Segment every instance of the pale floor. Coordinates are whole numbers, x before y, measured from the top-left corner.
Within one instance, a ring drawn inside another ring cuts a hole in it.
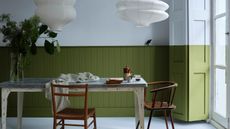
[[[97,117],[97,129],[135,129],[134,121],[135,121],[134,117]],[[23,128],[21,129],[52,129],[52,118],[23,118]],[[206,121],[198,122],[187,123],[185,122],[175,121],[175,129],[215,129],[213,126],[208,123],[204,122]],[[163,119],[154,117],[152,120],[151,127],[151,129],[165,129],[165,123]],[[16,119],[14,118],[8,118],[7,121],[7,129],[16,129]],[[81,129],[83,128],[73,127],[67,127],[64,129]],[[148,119],[146,116],[145,121],[145,129],[148,121]],[[171,125],[170,128],[171,129]]]

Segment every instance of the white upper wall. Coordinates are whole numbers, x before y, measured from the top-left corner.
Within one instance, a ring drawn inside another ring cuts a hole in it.
[[[119,0],[76,0],[76,4],[77,18],[73,21],[65,26],[63,30],[58,35],[58,39],[62,47],[63,46],[122,46],[139,45],[143,45],[147,40],[152,38],[155,45],[168,45],[169,41],[169,24],[168,20],[159,23],[155,23],[148,27],[138,28],[134,24],[121,20],[116,13],[116,2]],[[36,7],[32,0],[0,0],[0,14],[5,13],[10,13],[14,20],[20,21],[33,15]],[[168,3],[169,0],[163,0]]]

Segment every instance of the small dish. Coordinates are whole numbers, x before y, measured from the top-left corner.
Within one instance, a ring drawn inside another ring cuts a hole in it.
[[[123,79],[117,78],[111,78],[107,80],[106,79],[106,84],[119,84],[123,82]]]

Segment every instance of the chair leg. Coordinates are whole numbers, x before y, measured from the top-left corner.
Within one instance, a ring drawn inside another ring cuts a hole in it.
[[[87,117],[84,121],[84,129],[88,129]]]
[[[174,122],[172,116],[172,114],[171,109],[169,114],[172,126],[172,129],[174,129]]]
[[[138,129],[139,128],[140,120],[139,120],[136,126],[136,129]]]
[[[64,119],[62,119],[62,129],[64,129],[64,123],[65,125],[64,120]]]
[[[149,117],[149,119],[147,129],[151,128],[150,127],[150,125],[152,117],[153,110],[151,110]]]
[[[166,128],[168,129],[168,128],[167,115],[167,111],[165,109],[164,113],[165,119]]]
[[[53,118],[53,129],[56,129],[56,118]]]
[[[97,129],[96,122],[96,114],[94,113],[93,117],[94,125],[94,129]]]

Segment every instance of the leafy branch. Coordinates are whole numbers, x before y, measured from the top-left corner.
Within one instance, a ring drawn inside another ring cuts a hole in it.
[[[55,43],[56,45],[56,49],[58,53],[60,50],[59,42],[55,38],[57,37],[57,33],[50,30],[49,29],[47,25],[43,24],[40,23],[39,17],[35,16],[18,23],[15,21],[11,20],[10,15],[8,14],[3,14],[1,15],[0,16],[0,22],[2,26],[0,26],[0,31],[3,35],[3,37],[2,41],[7,44],[10,48],[11,52],[17,54],[21,53],[25,56],[29,53],[33,54],[34,56],[37,52],[37,47],[36,43],[39,38],[43,38],[45,39],[44,44],[45,51],[49,54],[54,54],[55,52]]]

